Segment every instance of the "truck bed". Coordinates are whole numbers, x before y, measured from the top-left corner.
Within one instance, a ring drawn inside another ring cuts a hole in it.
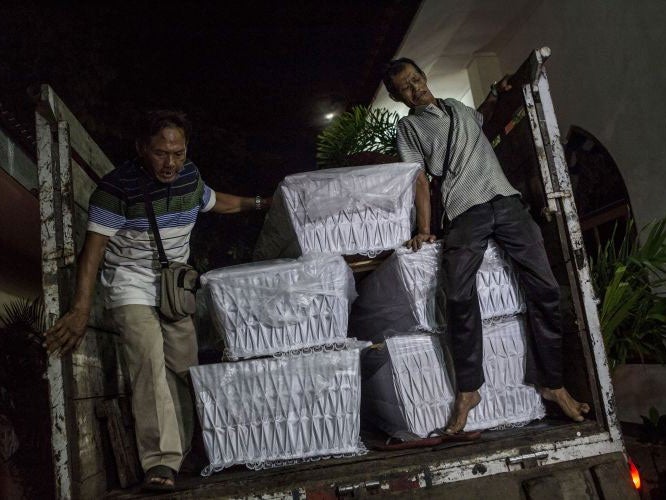
[[[286,467],[254,471],[238,465],[204,479],[196,472],[179,474],[175,491],[161,498],[333,498],[374,494],[422,497],[523,499],[528,498],[631,498],[636,496],[631,488],[599,324],[587,262],[545,71],[543,65],[550,53],[546,48],[535,51],[512,78],[513,91],[503,96],[491,121],[484,128],[509,179],[522,193],[543,233],[552,268],[562,290],[565,385],[576,399],[591,402],[592,409],[585,422],[578,424],[557,417],[550,407],[547,418],[522,427],[483,432],[478,441],[407,450],[373,451],[361,456],[317,460]],[[101,315],[94,318],[82,348],[70,358],[52,361],[49,371],[53,442],[57,498],[138,498],[150,496],[140,492],[138,485],[121,490],[116,460],[107,445],[109,431],[96,414],[98,403],[127,399],[127,381],[119,363],[120,348],[114,335],[108,334]],[[112,167],[50,87],[45,86],[37,116],[39,145],[40,199],[42,207],[43,279],[48,318],[56,318],[66,310],[71,294],[75,255],[85,233],[87,199],[100,176]],[[368,434],[362,436],[369,447],[380,438]]]
[[[600,431],[595,421],[587,421],[579,424],[558,418],[550,417],[521,427],[483,432],[477,441],[464,443],[446,443],[433,447],[391,451],[377,451],[369,450],[367,454],[355,457],[323,459],[290,466],[254,471],[242,466],[234,466],[205,478],[194,471],[181,473],[177,478],[176,491],[163,498],[203,498],[249,497],[278,498],[285,496],[296,498],[310,496],[316,491],[336,493],[347,487],[364,483],[396,482],[394,491],[418,488],[419,477],[427,467],[432,468],[433,464],[458,460],[473,461],[482,476],[484,458],[509,449],[529,448],[536,443],[554,443],[575,437],[593,436]],[[107,498],[120,499],[146,498],[150,495],[141,492],[138,485],[130,489],[110,491]],[[380,437],[365,433],[363,439],[369,448]],[[426,473],[423,480],[428,481]]]

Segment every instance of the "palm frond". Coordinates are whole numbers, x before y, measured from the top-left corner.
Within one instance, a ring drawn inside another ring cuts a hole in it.
[[[335,118],[329,126],[318,135],[317,142],[317,163],[320,168],[325,168],[347,166],[349,157],[354,154],[364,152],[377,152],[392,155],[397,154],[396,145],[396,124],[399,117],[397,113],[381,108],[373,109],[363,106],[357,106]]]
[[[26,335],[41,343],[41,334],[46,328],[46,321],[45,312],[42,299],[39,297],[33,300],[20,298],[4,305],[4,313],[0,315],[0,321],[3,325],[3,330],[20,331]]]
[[[606,350],[612,366],[634,359],[644,360],[646,356],[659,362],[666,362],[666,299],[660,290],[666,282],[666,218],[652,223],[637,235],[633,229],[632,222],[628,223],[623,241],[616,249],[614,245],[615,230],[607,243],[599,248],[596,257],[592,262],[592,271],[593,281],[598,294],[602,299],[599,318]],[[644,235],[641,242],[640,235]]]

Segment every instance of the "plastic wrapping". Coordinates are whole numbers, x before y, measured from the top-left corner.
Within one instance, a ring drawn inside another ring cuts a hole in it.
[[[215,330],[212,324],[209,309],[207,294],[204,290],[198,290],[196,297],[196,311],[193,316],[193,320],[197,337],[197,344],[200,351],[215,350],[223,349],[222,340]]]
[[[429,331],[442,330],[445,326],[445,298],[439,284],[441,264],[442,241],[426,244],[417,252],[403,247],[398,249],[359,285],[359,296],[354,304],[350,321],[350,332],[354,337],[375,341],[382,338],[383,333],[389,329],[400,331],[424,330]],[[477,290],[482,320],[486,323],[525,312],[524,294],[518,284],[518,279],[511,263],[494,241],[490,240],[476,278]]]
[[[201,474],[206,475],[232,465],[244,463],[254,468],[274,462],[320,456],[356,453],[362,451],[359,434],[360,428],[360,389],[359,346],[351,345],[348,350],[282,358],[266,358],[199,366],[190,368],[205,447],[210,464]]]
[[[203,292],[208,298],[212,322],[224,339],[226,354],[232,359],[259,356],[335,343],[346,338],[349,309],[356,296],[352,271],[340,256],[312,255],[294,260],[282,259],[229,267],[207,272],[201,278]]]
[[[465,430],[467,431],[525,424],[531,421],[545,417],[545,408],[539,394],[535,388],[524,383],[526,347],[525,330],[525,320],[523,314],[494,324],[486,324],[483,328],[484,370],[485,382],[480,389],[481,403],[470,412]]]
[[[435,429],[446,425],[454,402],[454,394],[445,366],[443,354],[438,337],[426,334],[390,335],[384,343],[365,350],[362,356],[362,413],[364,422],[377,427],[392,436],[400,438],[411,436],[423,438]]]
[[[413,330],[421,330],[434,331],[444,324],[444,314],[443,296],[437,292],[441,265],[441,241],[430,245],[424,245],[417,253],[405,247],[399,248],[370,275],[359,283],[359,296],[353,305],[350,320],[350,334],[358,338],[379,342],[383,340],[385,332],[389,329],[402,332]]]
[[[482,320],[491,320],[503,317],[508,317],[525,312],[525,300],[523,291],[519,284],[518,277],[508,256],[493,240],[489,240],[482,263],[476,277],[477,291],[481,312]]]
[[[448,351],[440,347],[440,336],[412,333],[388,336],[384,343],[365,350],[362,356],[362,416],[365,424],[374,426],[397,438],[426,437],[431,431],[445,426],[452,412],[455,398],[450,376],[452,365]],[[525,362],[525,334],[524,317],[520,315],[494,324],[483,324],[484,372],[485,382],[480,389],[481,403],[470,412],[465,429],[469,431],[522,425],[545,416],[545,408],[540,396],[534,387],[524,384]]]
[[[414,201],[414,183],[420,167],[417,163],[393,163],[390,164],[330,169],[291,175],[286,177],[282,185],[282,195],[303,254],[318,252],[341,254],[368,254],[398,247],[411,236],[410,215]]]

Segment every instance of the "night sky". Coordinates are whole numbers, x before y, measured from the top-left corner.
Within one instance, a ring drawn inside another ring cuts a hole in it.
[[[0,18],[0,103],[23,116],[30,116],[33,110],[24,90],[32,85],[48,81],[76,114],[115,163],[132,154],[131,126],[138,110],[165,107],[181,109],[189,114],[196,128],[190,155],[204,172],[213,167],[233,170],[236,162],[244,168],[219,180],[242,188],[269,188],[286,173],[314,168],[314,138],[325,125],[324,113],[344,111],[354,104],[368,104],[380,80],[382,66],[395,52],[419,3],[415,1],[362,1],[338,2],[235,2],[231,8],[227,1],[142,7],[132,4],[94,2],[45,7],[39,2],[4,2]]]
[[[45,6],[40,2],[3,2],[0,12],[0,104],[32,132],[34,105],[27,94],[41,83],[50,83],[115,164],[133,155],[132,125],[142,109],[171,108],[184,110],[194,123],[194,134],[188,153],[199,167],[205,179],[214,189],[245,195],[271,195],[277,183],[288,173],[315,169],[316,135],[326,126],[325,113],[346,111],[355,104],[369,104],[380,81],[382,66],[394,55],[420,3],[413,0],[361,0],[340,2],[311,1],[307,2],[221,2],[164,4],[92,2]],[[251,245],[261,219],[242,216],[215,229]]]

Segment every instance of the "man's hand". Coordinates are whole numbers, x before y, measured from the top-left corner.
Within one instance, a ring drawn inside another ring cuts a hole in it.
[[[44,332],[45,340],[44,344],[49,354],[58,355],[63,355],[74,349],[79,347],[84,337],[89,317],[89,312],[80,310],[72,309],[58,320],[51,328]]]
[[[85,334],[92,302],[92,297],[98,268],[102,260],[109,237],[94,232],[88,231],[77,265],[76,290],[70,311],[64,315],[50,328],[44,333],[45,341],[43,345],[47,348],[48,353],[62,355],[80,346]]]
[[[263,198],[262,196],[261,201],[261,208],[263,209],[267,209],[271,207],[273,199],[272,197],[267,197]]]
[[[405,243],[405,246],[412,249],[414,251],[418,251],[422,246],[423,242],[431,243],[435,242],[436,236],[431,234],[423,233],[419,233]]]
[[[510,79],[512,75],[504,75],[502,79],[496,83],[496,88],[499,94],[504,93],[509,91],[513,88],[512,87],[509,83],[509,79]]]
[[[483,123],[486,124],[490,122],[494,113],[500,95],[509,91],[513,88],[509,83],[509,81],[512,75],[504,75],[500,81],[494,82],[491,86],[491,91],[482,104],[478,107],[478,111],[483,115]]]

